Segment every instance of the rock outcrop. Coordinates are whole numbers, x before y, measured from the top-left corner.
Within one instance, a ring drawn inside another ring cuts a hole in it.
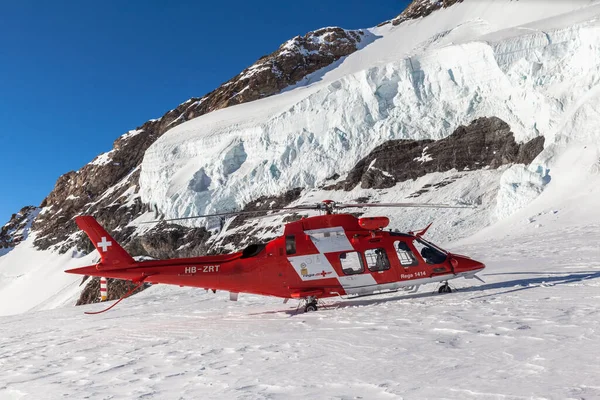
[[[107,279],[107,301],[117,300],[125,295],[136,286],[133,282],[115,279]],[[77,305],[91,304],[100,302],[100,278],[94,277],[89,280],[81,294],[76,304]],[[144,284],[133,292],[132,294],[136,294],[148,287],[150,285]],[[87,276],[84,280],[86,280]]]
[[[136,236],[131,236],[129,240],[125,242],[124,247],[128,252],[137,256],[145,256],[159,259],[193,257],[208,254],[210,249],[206,244],[207,240],[211,237],[211,233],[205,228],[189,228],[170,223],[161,222],[142,235]]]
[[[25,206],[18,213],[12,214],[11,218],[0,230],[0,255],[10,250],[22,241],[27,238],[32,222],[39,212],[39,208],[32,206]]]
[[[442,172],[454,169],[460,171],[487,168],[494,169],[506,164],[530,164],[543,149],[544,137],[540,136],[524,144],[517,144],[508,124],[496,117],[477,119],[468,126],[460,126],[448,137],[437,141],[427,140],[390,140],[378,146],[352,169],[346,179],[325,188],[350,190],[359,184],[364,188],[389,188],[402,181],[418,178],[432,172]]]
[[[189,112],[184,118],[188,119],[218,109],[263,98],[278,93],[285,88],[298,82],[308,75],[356,51],[366,35],[362,30],[351,31],[336,27],[329,27],[320,29],[302,36],[297,36],[280,46],[278,50],[271,54],[262,57],[254,64],[198,101],[198,110]]]
[[[394,25],[398,25],[405,21],[425,17],[433,12],[442,8],[446,8],[463,1],[464,0],[415,0],[398,16],[387,23],[391,22]]]

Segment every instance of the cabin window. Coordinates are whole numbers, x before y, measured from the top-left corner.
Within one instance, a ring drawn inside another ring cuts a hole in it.
[[[366,250],[364,254],[366,259],[369,270],[373,272],[382,271],[390,269],[390,265],[389,260],[385,251],[383,248],[377,248],[375,249],[370,249]]]
[[[394,248],[398,257],[400,264],[405,267],[418,265],[418,261],[413,252],[407,243],[403,241],[394,241]]]
[[[421,256],[426,263],[431,264],[438,264],[442,263],[446,260],[447,256],[444,252],[439,249],[434,245],[422,239],[418,239],[413,242],[416,249],[420,252]]]
[[[287,235],[285,239],[286,247],[286,254],[288,255],[295,254],[296,252],[296,246],[295,235]]]
[[[340,261],[344,274],[349,275],[362,273],[364,270],[363,262],[358,252],[344,252],[339,255]]]

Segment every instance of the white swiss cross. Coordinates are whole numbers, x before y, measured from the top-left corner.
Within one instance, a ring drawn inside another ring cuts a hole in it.
[[[109,246],[110,247],[112,244],[112,242],[106,240],[106,237],[102,237],[101,240],[101,242],[97,243],[97,246],[101,248],[103,252],[106,252]]]

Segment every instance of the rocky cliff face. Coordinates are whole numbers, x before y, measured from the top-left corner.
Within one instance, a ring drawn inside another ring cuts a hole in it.
[[[17,213],[12,215],[10,220],[0,229],[0,255],[1,255],[9,251],[17,245],[23,240],[27,238],[32,222],[39,212],[39,208],[32,206],[25,206]]]
[[[263,57],[250,67],[202,98],[193,98],[167,113],[159,119],[149,121],[117,139],[112,150],[99,156],[80,170],[67,173],[59,178],[54,189],[41,204],[43,211],[34,223],[33,228],[38,233],[35,243],[40,249],[55,248],[60,251],[65,251],[75,243],[86,250],[90,248],[86,238],[77,229],[72,217],[82,214],[93,214],[108,230],[117,231],[115,238],[127,244],[133,229],[126,227],[128,223],[147,210],[138,194],[139,167],[145,151],[155,140],[171,128],[186,121],[218,109],[270,96],[295,83],[312,73],[357,50],[366,35],[363,31],[350,31],[335,27],[321,29],[289,40],[273,53]],[[144,247],[143,243],[139,241],[131,246]],[[162,254],[163,250],[155,249]]]
[[[425,17],[433,12],[442,8],[446,8],[463,1],[464,0],[414,0],[402,13],[392,20],[386,22],[390,22],[394,25],[398,25],[405,21]]]
[[[218,109],[233,105],[252,101],[278,93],[285,88],[298,82],[308,75],[356,51],[366,35],[362,30],[351,31],[336,27],[318,29],[303,36],[297,36],[280,46],[278,50],[271,54],[260,58],[256,63],[243,71],[238,75],[198,101],[198,111],[188,114],[187,119]]]
[[[460,171],[487,168],[494,169],[507,164],[530,164],[537,155],[543,150],[544,136],[538,137],[525,144],[517,144],[508,124],[496,117],[477,119],[468,126],[460,126],[448,137],[437,141],[427,140],[390,140],[377,147],[356,165],[344,180],[327,188],[350,190],[359,184],[364,188],[389,188],[400,182],[421,177],[429,173],[449,171],[453,169]]]

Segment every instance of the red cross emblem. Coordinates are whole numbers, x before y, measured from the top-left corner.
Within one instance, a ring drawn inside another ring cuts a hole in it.
[[[324,270],[321,272],[321,274],[324,278],[327,274]]]

